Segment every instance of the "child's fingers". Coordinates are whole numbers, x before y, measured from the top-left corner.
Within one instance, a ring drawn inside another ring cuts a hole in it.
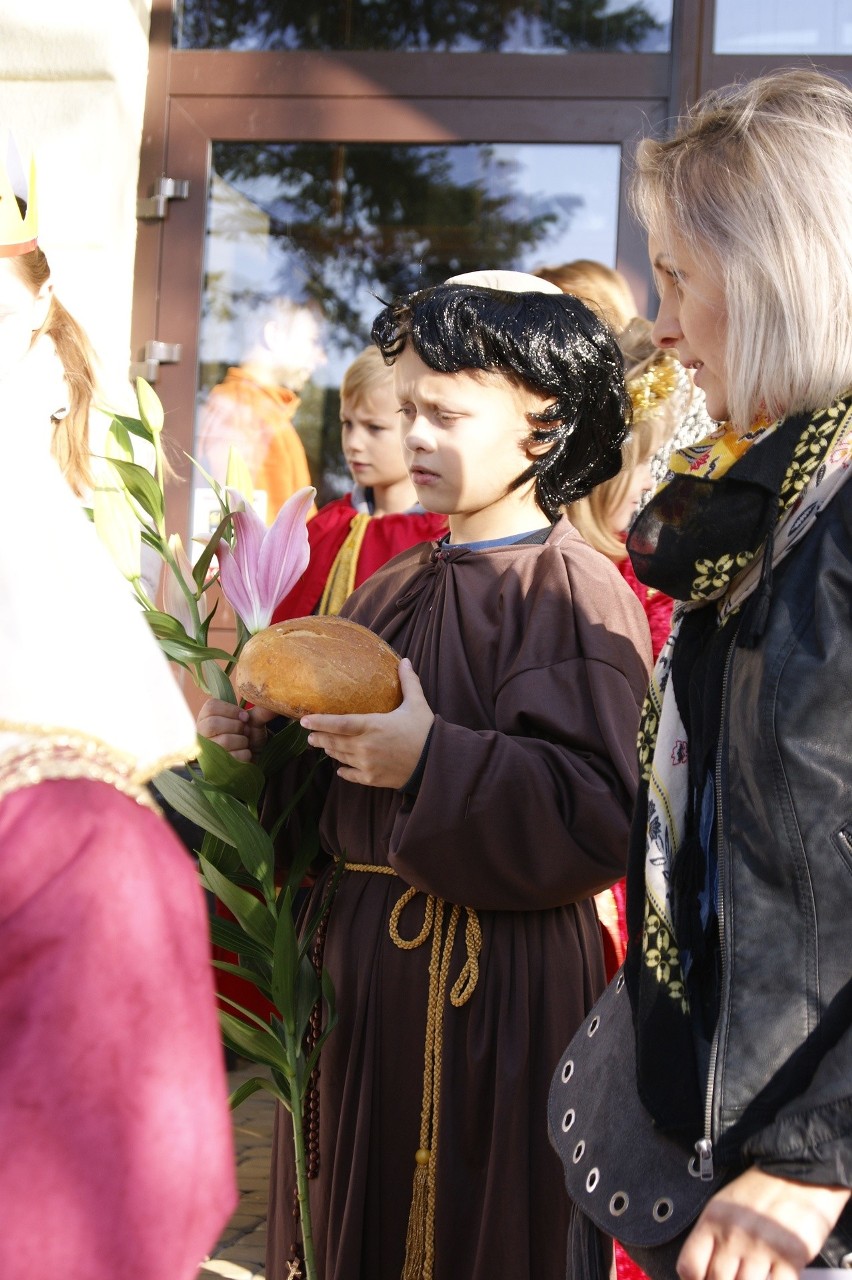
[[[301,718],[300,724],[304,728],[320,734],[329,734],[342,737],[357,736],[365,732],[370,723],[375,717],[371,715],[335,715],[315,714]],[[311,745],[323,745],[320,743],[315,743],[311,738]]]

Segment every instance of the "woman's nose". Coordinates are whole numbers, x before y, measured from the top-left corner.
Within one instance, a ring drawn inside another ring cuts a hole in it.
[[[675,348],[682,335],[679,322],[678,310],[675,304],[664,297],[660,304],[657,316],[652,329],[652,340],[656,346],[664,349]]]

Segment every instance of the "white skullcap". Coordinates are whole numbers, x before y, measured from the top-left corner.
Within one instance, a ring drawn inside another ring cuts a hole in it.
[[[446,280],[445,284],[463,284],[509,292],[535,292],[561,294],[562,290],[555,284],[528,273],[509,270],[480,270],[453,276]]]

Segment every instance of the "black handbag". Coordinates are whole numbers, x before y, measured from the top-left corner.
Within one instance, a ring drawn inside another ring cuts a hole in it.
[[[617,1241],[653,1280],[677,1280],[675,1264],[686,1235],[708,1200],[735,1171],[717,1168],[709,1177],[696,1152],[658,1131],[637,1092],[634,1026],[623,971],[619,971],[572,1039],[561,1059],[551,1084],[548,1107],[550,1139],[564,1165],[566,1187],[573,1205],[568,1274],[573,1277],[606,1275],[607,1262],[594,1228]]]

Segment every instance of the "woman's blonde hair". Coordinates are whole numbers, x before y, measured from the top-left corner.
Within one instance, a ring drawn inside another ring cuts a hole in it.
[[[618,337],[625,361],[625,378],[633,409],[631,432],[622,448],[622,468],[616,475],[598,485],[585,497],[570,505],[567,510],[570,520],[591,545],[614,561],[621,561],[625,555],[625,544],[613,527],[613,516],[625,499],[635,468],[650,459],[673,433],[677,425],[675,413],[677,374],[676,361],[654,346],[651,336],[652,324],[647,320],[636,316]]]
[[[534,271],[534,275],[555,285],[565,293],[569,293],[590,305],[616,333],[620,333],[637,314],[638,308],[630,286],[624,276],[617,270],[597,261],[581,259],[556,266],[546,266]]]
[[[737,427],[747,428],[764,413],[771,419],[828,405],[852,383],[852,93],[841,81],[815,71],[788,70],[707,94],[681,121],[669,141],[645,140],[639,145],[632,203],[647,230],[677,262],[677,244],[709,260],[718,271],[727,305],[726,369],[729,417]]]
[[[346,369],[342,377],[340,392],[341,400],[360,401],[378,386],[391,384],[393,379],[393,369],[386,364],[380,351],[374,346],[370,346],[359,353]]]
[[[69,392],[68,413],[54,424],[51,450],[72,489],[79,498],[92,485],[89,440],[89,415],[96,389],[93,349],[83,329],[53,293],[44,322],[33,338],[33,342],[45,335],[52,340],[63,369]],[[50,267],[44,252],[38,247],[32,251],[11,260],[22,279],[36,295],[50,280]]]

